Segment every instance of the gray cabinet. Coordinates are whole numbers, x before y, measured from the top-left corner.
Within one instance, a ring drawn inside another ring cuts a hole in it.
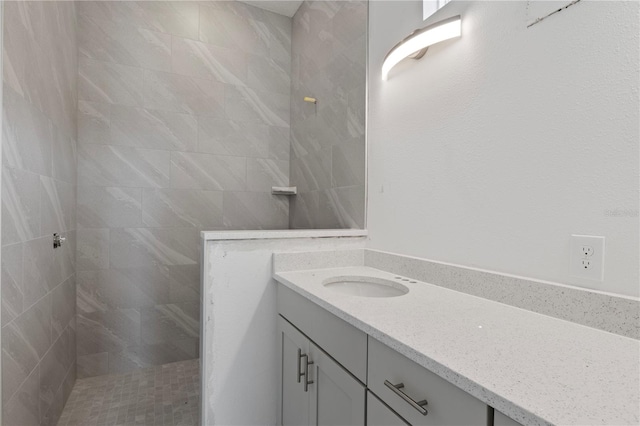
[[[309,407],[310,403],[308,393],[304,389],[304,385],[302,381],[305,377],[301,376],[301,371],[306,368],[306,356],[308,356],[310,344],[307,338],[282,318],[278,316],[278,332],[281,350],[281,393],[280,424],[284,426],[298,426],[308,424],[309,418]]]
[[[494,421],[493,425],[496,426],[522,426],[521,424],[515,421],[496,410],[494,412]]]
[[[364,425],[365,409],[365,387],[329,356],[281,316],[278,316],[278,333],[281,345],[281,390],[280,424],[286,426],[321,425],[326,426]]]
[[[331,426],[357,425],[364,426],[365,422],[365,387],[318,347],[312,344],[310,354],[310,358],[314,364],[309,368],[310,380],[314,382],[310,386],[310,397],[311,401],[310,408],[311,420],[310,424],[314,425]]]
[[[489,426],[490,410],[484,403],[366,334],[312,302],[283,286],[278,287],[278,333],[280,341],[281,359],[279,424],[286,426],[320,425],[327,426],[374,426],[458,426],[462,425]],[[495,426],[516,426],[508,423],[498,423],[507,417],[496,417]]]
[[[392,410],[378,399],[374,394],[368,391],[367,394],[367,418],[366,422],[367,426],[406,426],[410,424],[406,422]]]

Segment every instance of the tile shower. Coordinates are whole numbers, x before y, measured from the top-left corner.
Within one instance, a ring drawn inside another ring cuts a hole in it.
[[[6,2],[3,15],[2,272],[2,422],[7,425],[56,424],[76,381],[108,374],[128,374],[170,363],[198,359],[199,338],[199,231],[221,229],[358,228],[364,227],[366,2],[304,1],[293,19],[235,1]],[[298,197],[271,196],[271,186],[298,186]],[[61,249],[52,250],[51,236],[56,231],[68,239]],[[302,102],[304,95],[319,98],[316,105]]]

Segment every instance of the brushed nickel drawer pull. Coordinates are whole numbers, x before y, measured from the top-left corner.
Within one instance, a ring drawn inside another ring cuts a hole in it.
[[[304,391],[306,392],[308,391],[308,387],[309,385],[314,383],[314,381],[313,380],[309,380],[309,376],[310,377],[308,369],[310,368],[308,367],[314,364],[314,362],[313,361],[309,361],[307,356],[305,354],[305,356],[307,359],[307,364],[305,368],[305,372],[306,378],[305,376]]]
[[[396,385],[393,384],[387,380],[383,383],[397,395],[419,412],[426,417],[429,412],[423,407],[427,405],[427,400],[416,401],[400,389],[404,389],[404,384],[400,383]]]
[[[303,357],[307,358],[307,354],[303,355],[301,349],[297,349],[297,361],[298,359],[297,366],[297,383],[301,383],[301,378],[305,376],[306,374],[306,368],[305,371],[302,371],[302,359]]]

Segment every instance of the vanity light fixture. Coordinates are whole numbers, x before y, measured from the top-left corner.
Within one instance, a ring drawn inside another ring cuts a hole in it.
[[[429,46],[450,39],[461,36],[461,18],[459,15],[435,23],[424,28],[415,30],[408,36],[392,48],[385,57],[382,67],[382,79],[387,80],[390,70],[405,58],[410,57],[414,59],[419,59],[423,57]]]

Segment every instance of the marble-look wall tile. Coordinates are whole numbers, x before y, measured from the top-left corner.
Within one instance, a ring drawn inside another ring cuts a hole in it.
[[[289,186],[289,162],[281,160],[261,159],[255,159],[251,158],[247,160],[247,189],[250,191],[263,192],[268,193],[273,186]]]
[[[310,192],[299,192],[290,202],[289,228],[294,229],[308,229],[319,228],[315,219],[319,211],[319,198],[318,191],[312,191]]]
[[[25,306],[30,306],[45,295],[59,283],[59,276],[53,276],[56,270],[52,253],[52,238],[48,236],[46,237],[32,240],[24,243],[23,280],[23,294]]]
[[[335,15],[332,24],[332,32],[335,42],[343,46],[347,46],[360,39],[363,35],[363,28],[366,24],[367,20],[367,4],[363,1],[354,1],[352,2],[345,2],[341,6],[339,11]],[[357,56],[364,58],[363,54]]]
[[[197,264],[199,260],[199,233],[197,229],[191,228],[126,228],[122,229],[112,229],[110,236],[110,268],[126,268],[147,267],[160,265],[184,265]]]
[[[123,24],[119,22],[81,14],[78,23],[78,47],[81,55],[91,59],[162,71],[171,71],[171,35],[147,29]]]
[[[199,303],[180,303],[178,304],[158,305],[140,310],[141,314],[141,343],[146,344],[155,344],[199,337]]]
[[[200,40],[214,45],[244,52],[264,55],[268,54],[269,41],[263,29],[265,24],[249,17],[237,15],[221,8],[211,7],[201,7],[200,12]]]
[[[169,282],[170,290],[170,299],[171,303],[191,302],[200,302],[200,272],[199,265],[171,265],[169,266],[164,266],[158,270]]]
[[[178,36],[194,39],[198,39],[199,21],[199,11],[198,2],[192,1],[155,1],[153,2],[136,2],[141,11],[144,18],[143,23],[141,26]]]
[[[124,25],[148,29],[198,40],[199,13],[198,8],[198,2],[192,1],[131,1],[123,2],[116,7],[112,6],[110,1],[91,1],[80,3],[78,9],[80,15],[119,22]]]
[[[114,352],[109,354],[109,374],[119,374],[142,368],[185,360],[197,358],[198,356],[199,339],[195,338],[183,339],[185,340],[144,345],[144,344],[128,346],[120,351]]]
[[[60,392],[65,377],[70,380],[66,387],[71,388],[75,376],[69,376],[68,372],[75,357],[75,333],[71,326],[75,316],[75,197],[77,180],[76,159],[78,79],[76,2],[7,1],[3,3],[3,60],[2,227],[2,374],[3,406],[1,423],[9,425],[54,425],[69,393]],[[63,247],[54,251],[52,241],[53,232],[61,233],[68,241]],[[58,361],[64,359],[63,366]]]
[[[54,126],[53,130],[52,151],[52,168],[53,178],[67,183],[73,185],[77,185],[77,173],[76,169],[77,155],[76,141],[72,138]]]
[[[288,225],[288,221],[287,212],[289,208],[288,199],[286,196],[274,196],[269,193],[257,192],[239,192],[225,191],[223,200],[224,222],[225,226],[229,229],[286,229]]]
[[[76,372],[75,363],[70,367],[68,369],[62,383],[53,397],[53,401],[49,407],[48,411],[42,415],[41,426],[54,426],[58,424],[61,415],[75,383],[76,379]]]
[[[140,318],[139,311],[135,309],[119,309],[103,312],[81,313],[77,315],[77,356],[106,352],[113,352],[124,349],[129,345],[136,344],[140,338]]]
[[[95,377],[93,376],[105,375],[109,373],[108,368],[108,352],[103,352],[101,353],[79,356],[77,357],[77,370],[78,378]]]
[[[134,67],[107,62],[103,62],[87,59],[80,59],[78,71],[78,94],[79,100],[134,106],[143,105],[143,69]]]
[[[3,423],[9,425],[39,425],[40,423],[39,375],[40,377],[39,368],[35,368],[31,373],[17,392],[3,404]],[[5,380],[3,374],[3,382]]]
[[[351,228],[360,229],[364,226],[364,216],[365,212],[364,208],[366,199],[365,189],[363,185],[346,187],[334,188],[321,194],[320,204],[329,207],[334,214],[339,218],[337,227],[351,229]],[[327,200],[325,203],[323,195]]]
[[[269,34],[269,53],[268,57],[285,65],[285,69],[290,70],[292,57],[291,53],[292,39],[292,20],[279,14],[271,13],[265,13],[267,25],[264,27]]]
[[[76,311],[76,277],[74,275],[56,287],[51,293],[52,301],[52,336],[54,340],[63,335],[70,322],[75,319]]]
[[[270,141],[276,138],[271,136],[270,131],[270,127],[262,123],[235,122],[225,118],[198,117],[198,151],[208,153],[219,155],[225,155],[245,157],[268,158],[270,153]],[[286,144],[286,148],[287,154],[289,149],[288,137],[281,138]]]
[[[2,375],[3,397],[5,401],[12,397],[44,356],[52,344],[51,333],[51,301],[48,294],[24,312],[9,324],[3,327],[2,352]]]
[[[290,96],[291,19],[238,2],[132,2],[91,1],[79,3],[79,63],[78,144],[77,246],[78,366],[81,376],[128,371],[135,368],[198,357],[199,251],[199,230],[206,229],[284,228],[288,222],[288,199],[270,195],[271,186],[288,184]],[[55,399],[48,411],[55,412]]]
[[[55,250],[51,250],[53,258],[53,271],[51,275],[55,280],[55,285],[64,281],[75,273],[76,269],[76,231],[72,230],[61,234],[66,240],[63,246]],[[49,239],[50,244],[52,241],[52,236],[48,236],[43,239]],[[50,290],[54,289],[50,286]]]
[[[292,28],[292,103],[310,93],[321,101],[316,105],[302,105],[291,110],[291,184],[298,187],[298,196],[290,203],[290,223],[292,227],[313,228],[364,228],[365,195],[364,188],[366,168],[365,147],[367,3],[363,1],[342,2],[338,1],[304,1],[294,17]]]
[[[290,224],[291,228],[304,229],[311,227],[322,229],[340,229],[344,228],[351,229],[360,229],[364,221],[364,210],[365,198],[364,185],[353,186],[306,192],[299,194],[292,203]]]
[[[65,404],[64,393],[61,386],[56,392],[53,396],[51,404],[48,404],[48,409],[45,413],[41,415],[41,426],[53,426],[57,425],[59,419]]]
[[[55,233],[61,233],[69,231],[75,228],[76,216],[76,194],[75,187],[70,184],[46,177],[40,177],[40,190],[41,222],[40,226],[42,235],[51,235]]]
[[[25,25],[25,20],[21,18],[25,15],[22,8],[27,2],[10,1],[4,3],[3,18],[3,82],[19,94],[24,95],[24,71],[26,60],[28,53],[33,47],[33,43],[29,40]]]
[[[69,367],[73,361],[69,349],[69,335],[63,332],[54,342],[49,350],[42,359],[39,384],[40,390],[40,412],[44,415],[56,403],[55,398],[58,390],[62,385]]]
[[[287,127],[282,127],[270,126],[268,134],[269,146],[269,151],[268,158],[289,161],[290,159],[290,150],[291,146],[290,139],[290,129]]]
[[[194,151],[197,144],[197,121],[195,117],[187,114],[120,106],[113,106],[110,115],[110,144],[145,148],[184,151]]]
[[[106,187],[78,186],[77,221],[78,228],[138,227],[142,225],[142,188]]]
[[[259,55],[249,55],[248,66],[248,77],[247,84],[251,87],[257,90],[282,94],[289,96],[291,83],[290,78],[290,65],[287,61],[283,63],[272,58]]]
[[[206,154],[192,153],[172,152],[171,157],[171,186],[175,188],[187,188],[211,190],[242,190],[246,188],[246,159],[242,157],[224,156],[218,156]]]
[[[364,185],[365,181],[365,144],[364,139],[332,146],[332,160],[331,165],[332,187],[338,187],[360,185]]]
[[[36,174],[18,169],[14,169],[5,165],[2,170],[2,245],[26,241],[40,236],[40,177]]]
[[[78,143],[85,144],[85,143],[100,144],[109,144],[111,140],[110,133],[111,109],[109,104],[97,102],[79,101],[78,106]]]
[[[2,301],[2,314],[1,325],[3,326],[7,324],[22,313],[24,308],[23,281],[23,247],[21,243],[11,245],[3,246],[1,255],[2,259],[2,266],[1,281],[2,289],[1,293]]]
[[[78,154],[78,180],[80,185],[87,186],[154,187],[169,187],[170,152],[166,151],[114,146],[96,145],[86,145],[79,145]]]
[[[23,268],[23,287],[24,307],[30,306],[72,275],[75,271],[75,231],[61,234],[66,239],[66,243],[60,248],[54,251],[52,245],[52,236],[47,236],[29,241],[24,243]]]
[[[187,227],[192,226],[199,229],[214,229],[223,227],[222,212],[223,195],[221,191],[211,191],[180,189],[143,189],[142,216],[143,223],[147,226],[156,227]]]
[[[100,228],[96,229],[77,229],[77,249],[76,258],[77,264],[76,266],[78,271],[105,269],[109,268],[109,228]]]
[[[70,338],[70,349],[72,349],[72,354],[74,358],[74,361],[69,368],[60,390],[62,393],[62,398],[65,403],[68,399],[74,387],[75,383],[77,379],[77,365],[75,353],[76,343],[76,335],[75,331],[69,326],[68,330]],[[62,408],[64,408],[64,404],[62,404]]]
[[[124,309],[136,309],[150,307],[157,305],[171,303],[171,279],[156,268],[148,267],[144,268],[112,269],[93,271],[82,271],[78,272],[77,301],[79,313],[107,312],[111,310]]]
[[[3,164],[16,168],[47,176],[52,176],[52,146],[51,142],[53,135],[51,122],[44,114],[11,89],[7,87],[3,94],[3,135],[2,140]]]
[[[328,189],[332,187],[332,151],[330,147],[328,149],[324,149],[310,153],[301,157],[296,157],[292,162],[291,179],[292,185],[296,185],[300,192],[305,192],[324,189]]]
[[[8,71],[4,73],[5,81],[32,105],[61,127],[68,134],[75,135],[75,105],[76,94],[75,75],[77,58],[75,44],[75,7],[73,3],[35,2],[26,2],[16,1],[8,3],[5,22],[10,22],[5,32],[7,39],[4,57],[8,65]]]
[[[289,123],[290,100],[289,96],[277,93],[260,91],[248,87],[232,86],[227,86],[225,92],[225,103],[227,115],[231,120],[242,122],[254,122],[267,124],[273,126],[288,127]]]
[[[205,79],[214,79],[220,82],[235,85],[245,85],[247,81],[247,56],[244,52],[179,37],[173,37],[172,50],[172,71],[177,74]]]
[[[224,84],[215,81],[162,72],[150,71],[145,70],[144,77],[144,106],[147,108],[186,113],[197,115],[215,116],[219,117],[224,115],[225,89]]]

